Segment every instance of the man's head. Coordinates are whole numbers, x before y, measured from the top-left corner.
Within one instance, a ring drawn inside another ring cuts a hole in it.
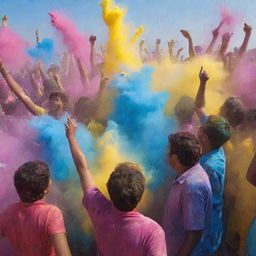
[[[230,97],[226,99],[224,103],[221,107],[219,113],[219,115],[224,117],[227,121],[228,119],[229,124],[233,127],[240,125],[243,122],[245,114],[245,107],[242,101],[238,100],[240,99],[236,97]]]
[[[244,125],[245,131],[251,133],[255,134],[256,130],[256,108],[252,109],[250,109],[246,112],[245,116]]]
[[[175,106],[174,109],[175,114],[177,118],[181,123],[185,123],[186,122],[191,121],[192,118],[194,113],[194,101],[191,97],[185,96],[181,96],[179,100]]]
[[[55,93],[51,93],[49,97],[49,109],[51,113],[55,113],[64,112],[67,106],[68,102],[68,100],[65,94],[61,92],[53,92]]]
[[[97,111],[97,104],[92,100],[86,97],[80,97],[76,103],[75,102],[74,111],[75,115],[78,121],[79,122],[83,123],[87,123],[87,121],[93,118],[95,118],[95,115]]]
[[[168,155],[169,163],[173,168],[177,170],[178,169],[190,168],[197,164],[198,163],[201,156],[202,152],[201,146],[199,140],[192,134],[188,132],[179,132],[174,134],[173,134],[168,137],[169,144],[168,147]]]
[[[216,115],[210,115],[207,120],[206,123],[201,126],[198,132],[198,137],[202,146],[207,145],[212,149],[210,150],[214,150],[220,147],[227,142],[230,138],[231,132],[229,123],[223,117]]]
[[[141,199],[144,191],[145,185],[145,180],[144,176],[137,165],[133,163],[129,162],[126,162],[119,164],[111,174],[107,183],[108,192],[112,201],[114,205],[118,210],[126,212],[134,210]]]
[[[34,202],[38,200],[40,200],[47,194],[49,186],[50,180],[50,174],[48,166],[44,162],[40,161],[34,161],[32,162],[28,162],[19,167],[19,169],[15,172],[14,179],[14,184],[21,201],[26,202]]]

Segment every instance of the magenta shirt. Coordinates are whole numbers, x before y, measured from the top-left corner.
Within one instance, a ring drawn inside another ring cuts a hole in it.
[[[174,181],[172,185],[169,197],[166,203],[163,221],[163,225],[166,235],[167,248],[168,252],[168,256],[178,256],[178,252],[181,247],[185,237],[187,230],[202,230],[204,235],[204,230],[206,230],[207,225],[210,225],[212,205],[211,197],[212,197],[210,182],[207,174],[199,163],[184,173],[176,179]]]
[[[51,240],[52,235],[60,233],[65,233],[64,219],[60,209],[43,201],[40,200],[33,203],[28,203],[20,202],[10,206],[0,214],[0,234],[8,239],[11,243],[11,244],[17,256],[55,256],[54,249]]]
[[[89,187],[87,190],[83,199],[83,204],[87,210],[90,216],[94,226],[99,255],[110,256],[167,256],[164,231],[158,224],[151,219],[143,215],[136,211],[122,212],[116,209],[113,205],[111,201],[106,199],[104,195],[95,187]]]

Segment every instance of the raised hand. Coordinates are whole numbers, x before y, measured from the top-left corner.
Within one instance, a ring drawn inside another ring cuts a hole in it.
[[[252,28],[251,26],[246,23],[244,23],[244,28],[243,29],[246,35],[247,34],[251,34]]]
[[[209,79],[208,73],[204,70],[203,71],[203,67],[202,65],[199,73],[199,78],[201,83],[206,83]]]
[[[91,35],[89,39],[89,40],[92,46],[93,45],[94,45],[96,41],[97,38],[95,37],[97,36]]]
[[[71,138],[75,138],[77,128],[77,124],[76,123],[73,119],[69,117],[67,120],[67,122],[65,124],[66,133],[66,137],[69,139]]]
[[[158,40],[157,38],[156,43],[158,46],[161,42],[161,40],[159,39]]]
[[[180,31],[185,38],[190,39],[191,37],[190,33],[186,30],[180,30]]]

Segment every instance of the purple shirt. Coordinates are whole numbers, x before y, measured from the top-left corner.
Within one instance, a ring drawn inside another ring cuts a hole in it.
[[[204,230],[206,226],[210,224],[211,210],[211,188],[208,176],[200,164],[197,164],[176,179],[173,183],[168,199],[166,203],[163,221],[163,224],[166,236],[168,256],[176,256],[184,240],[187,230]]]
[[[92,220],[95,232],[99,255],[110,256],[167,256],[166,248],[165,235],[163,229],[154,221],[136,211],[122,212],[116,209],[113,205],[111,201],[106,199],[104,195],[95,187],[89,187],[87,190],[83,199],[83,204],[86,208]]]

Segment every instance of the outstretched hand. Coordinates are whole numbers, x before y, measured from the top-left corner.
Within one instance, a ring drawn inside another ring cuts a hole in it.
[[[186,30],[180,30],[180,31],[184,37],[188,39],[192,37],[191,36],[190,33]]]
[[[77,124],[76,123],[73,119],[69,117],[67,120],[67,122],[65,124],[66,133],[66,137],[69,139],[71,138],[75,138],[77,128]]]
[[[89,39],[89,40],[92,46],[93,45],[94,45],[96,41],[97,38],[95,37],[97,36],[91,35]]]
[[[206,83],[209,79],[208,73],[204,70],[203,71],[203,67],[202,65],[199,73],[199,78],[202,83]]]
[[[246,23],[244,23],[244,28],[243,29],[246,34],[250,34],[252,30],[252,27]]]

